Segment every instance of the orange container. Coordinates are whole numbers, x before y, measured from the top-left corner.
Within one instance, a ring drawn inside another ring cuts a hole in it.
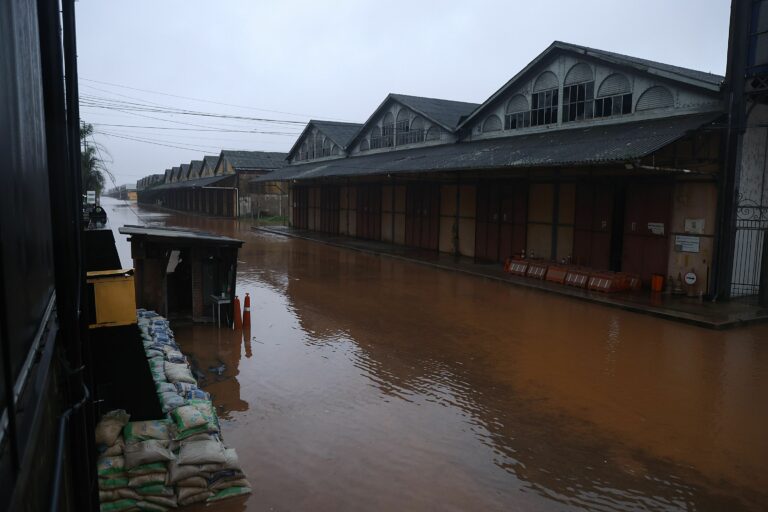
[[[662,292],[664,284],[664,276],[659,274],[653,274],[651,278],[651,290],[654,292]]]

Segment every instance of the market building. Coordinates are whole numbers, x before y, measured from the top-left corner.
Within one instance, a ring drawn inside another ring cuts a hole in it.
[[[291,199],[290,223],[296,228],[392,243],[494,262],[523,257],[637,275],[647,287],[654,273],[665,277],[694,272],[699,276],[699,292],[711,291],[718,218],[718,185],[722,169],[721,141],[726,113],[721,91],[722,76],[556,41],[480,105],[436,99],[390,94],[345,145],[318,144],[319,122],[310,123],[289,154],[289,166],[270,175],[269,180],[287,182]]]

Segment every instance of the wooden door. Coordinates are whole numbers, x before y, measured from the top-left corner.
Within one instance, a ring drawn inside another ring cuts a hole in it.
[[[577,185],[574,225],[574,237],[573,262],[578,265],[582,265],[597,269],[606,270],[610,268],[611,250],[611,234],[613,223],[613,213],[614,191],[611,184],[599,184],[585,183]]]
[[[672,205],[672,183],[647,183],[645,184],[631,184],[627,186],[623,244],[622,271],[640,275],[644,283],[648,284],[652,274],[667,275],[669,225]]]
[[[293,189],[293,202],[292,206],[293,210],[293,226],[300,229],[308,229],[308,202],[309,190],[305,187],[297,187]]]
[[[440,189],[438,184],[410,184],[406,190],[406,232],[405,241],[408,246],[431,250],[439,250],[439,207]]]

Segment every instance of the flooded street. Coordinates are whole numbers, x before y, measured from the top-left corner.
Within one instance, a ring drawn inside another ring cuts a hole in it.
[[[409,511],[490,510],[767,510],[768,502],[768,324],[717,332],[393,259],[252,231],[248,222],[164,214],[104,198],[112,227],[141,223],[198,228],[245,240],[239,255],[237,294],[252,296],[252,330],[246,334],[205,326],[173,326],[179,344],[207,375],[201,386],[214,396],[226,442],[236,448],[254,491],[247,499],[223,501],[215,510]],[[115,233],[123,265],[132,266],[126,237]],[[207,369],[225,364],[222,375]]]

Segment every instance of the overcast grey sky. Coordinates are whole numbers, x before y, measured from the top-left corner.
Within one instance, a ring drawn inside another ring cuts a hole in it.
[[[82,120],[95,124],[97,139],[112,154],[111,168],[119,184],[133,182],[146,175],[225,149],[288,151],[308,118],[364,122],[389,92],[481,103],[555,39],[720,74],[725,70],[729,14],[729,0],[558,0],[540,1],[486,0],[460,1],[342,0],[335,1],[247,0],[81,0],[76,4]],[[220,115],[273,119],[281,123],[225,118],[167,114],[168,107]],[[153,109],[126,112],[126,104],[114,101],[151,104]],[[218,130],[273,132],[280,134],[230,132]],[[207,102],[161,95],[154,92],[199,99]]]

